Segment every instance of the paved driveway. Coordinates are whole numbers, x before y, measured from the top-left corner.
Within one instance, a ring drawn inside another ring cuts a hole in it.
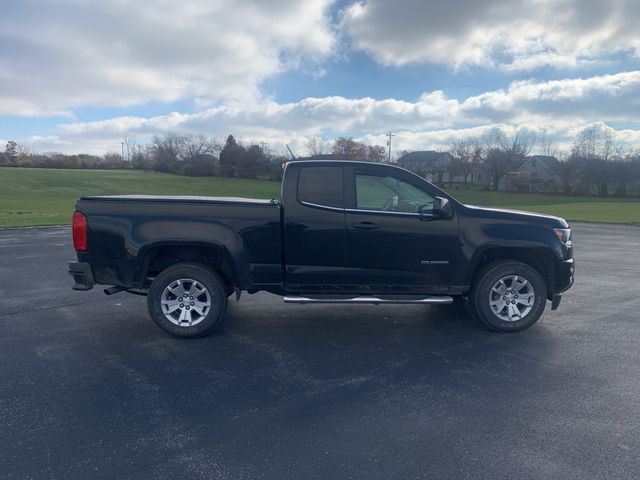
[[[108,297],[98,291],[72,292],[65,264],[73,256],[67,228],[0,230],[0,478],[194,478],[336,479],[341,478],[531,478],[586,479],[639,478],[640,467],[640,228],[582,224],[575,226],[577,281],[557,312],[547,313],[543,322],[518,335],[491,334],[469,319],[459,307],[282,305],[280,298],[265,294],[243,296],[240,303],[231,302],[224,331],[208,338],[184,342],[168,337],[147,318],[144,299],[124,294]]]

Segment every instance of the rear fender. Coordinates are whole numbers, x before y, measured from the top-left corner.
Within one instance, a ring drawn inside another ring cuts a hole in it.
[[[158,220],[156,221],[142,222],[134,227],[130,237],[131,253],[138,257],[139,270],[141,274],[140,282],[144,283],[151,258],[150,252],[163,247],[191,247],[214,248],[220,251],[222,256],[227,259],[232,270],[234,285],[242,289],[246,288],[251,282],[246,254],[241,237],[230,228],[222,224],[202,221],[186,221]],[[163,241],[153,241],[152,238],[163,238]]]

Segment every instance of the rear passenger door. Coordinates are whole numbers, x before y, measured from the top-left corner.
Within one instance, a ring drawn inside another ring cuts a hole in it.
[[[311,291],[319,287],[326,287],[344,282],[344,270],[346,259],[346,233],[345,222],[343,166],[307,166],[298,164],[286,173],[284,199],[284,252],[287,284]]]

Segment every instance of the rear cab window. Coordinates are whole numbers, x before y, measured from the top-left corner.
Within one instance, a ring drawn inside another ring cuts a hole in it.
[[[344,209],[343,177],[343,167],[303,167],[300,171],[297,191],[298,201],[304,204]]]

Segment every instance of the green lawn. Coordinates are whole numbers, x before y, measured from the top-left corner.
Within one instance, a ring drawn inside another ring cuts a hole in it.
[[[279,197],[279,183],[267,181],[228,179],[214,177],[194,178],[150,172],[123,170],[66,170],[44,169],[0,168],[0,227],[68,224],[77,198],[82,195],[125,194],[167,194],[226,196],[239,196],[263,198]],[[510,193],[482,191],[475,189],[452,189],[451,193],[462,202],[480,205],[526,210],[557,215],[572,220],[624,223],[640,223],[640,199],[603,199],[592,197],[569,197],[550,195]]]
[[[606,198],[523,193],[485,191],[473,189],[466,190],[461,188],[448,190],[454,197],[463,203],[486,206],[515,209],[549,214],[559,216],[571,221],[582,221],[616,223],[640,223],[640,198]]]
[[[261,198],[278,198],[280,186],[278,182],[237,179],[224,179],[216,177],[188,177],[152,172],[129,170],[75,170],[12,168],[0,168],[0,227],[69,224],[76,200],[82,195],[136,194],[181,195],[237,196]]]

